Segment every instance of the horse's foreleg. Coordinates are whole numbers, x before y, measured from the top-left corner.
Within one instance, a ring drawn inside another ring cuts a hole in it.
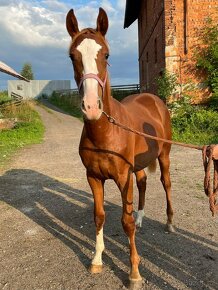
[[[88,181],[92,191],[94,199],[94,217],[96,228],[96,245],[94,259],[93,257],[90,269],[91,273],[100,273],[102,270],[102,253],[104,249],[103,231],[103,227],[105,219],[105,214],[103,205],[104,193],[103,185],[103,181],[100,180],[90,176],[87,176]]]
[[[167,229],[169,232],[173,232],[175,231],[173,225],[172,226],[173,215],[173,211],[171,199],[171,185],[170,174],[169,170],[170,164],[169,154],[170,148],[168,144],[166,145],[165,143],[165,150],[162,151],[158,159],[159,159],[160,168],[161,172],[161,181],[163,185],[164,189],[166,193],[167,207]]]
[[[141,227],[142,225],[142,220],[145,215],[144,211],[145,197],[146,185],[147,177],[144,171],[145,170],[142,170],[135,173],[136,177],[137,189],[138,187],[139,194],[139,198],[138,209],[136,221],[136,226]]]
[[[137,282],[142,280],[142,279],[139,272],[138,267],[140,260],[139,256],[138,255],[135,243],[135,236],[136,228],[134,219],[133,214],[133,177],[132,173],[130,173],[125,175],[119,176],[117,184],[121,192],[122,196],[123,209],[122,218],[122,224],[123,228],[129,239],[130,251],[130,255],[131,269],[129,278],[132,283]]]

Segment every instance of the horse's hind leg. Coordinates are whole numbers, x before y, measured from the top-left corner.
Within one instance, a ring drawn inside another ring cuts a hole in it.
[[[158,158],[160,166],[161,174],[161,181],[163,185],[164,189],[166,193],[167,207],[167,229],[169,232],[173,232],[175,231],[173,225],[172,226],[173,215],[173,211],[171,199],[171,184],[169,168],[170,166],[169,152],[170,154],[171,145],[165,143],[163,147],[162,151],[159,157]]]
[[[145,215],[144,211],[145,197],[146,185],[147,177],[144,171],[145,170],[142,170],[135,173],[136,177],[137,189],[138,187],[139,195],[138,212],[137,211],[136,225],[137,227],[141,227],[142,225],[142,220]]]

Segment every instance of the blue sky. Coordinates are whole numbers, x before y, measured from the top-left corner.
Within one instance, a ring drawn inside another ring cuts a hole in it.
[[[69,9],[73,8],[77,17],[80,29],[87,27],[96,27],[96,20],[99,6],[104,8],[108,15],[109,21],[109,28],[107,36],[110,46],[110,72],[111,84],[127,84],[138,83],[138,59],[137,28],[137,23],[135,23],[129,28],[124,30],[123,27],[125,7],[125,0],[106,0],[98,1],[66,0],[62,1],[56,0],[0,0],[0,61],[4,62],[19,72],[20,72],[24,63],[29,61],[32,65],[35,79],[68,79],[72,80],[72,87],[76,87],[73,78],[73,70],[68,55],[68,50],[70,42],[70,38],[65,27],[65,18]],[[0,72],[0,89],[3,89],[9,76]]]

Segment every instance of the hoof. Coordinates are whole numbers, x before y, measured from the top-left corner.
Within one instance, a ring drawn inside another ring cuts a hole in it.
[[[175,231],[175,229],[173,225],[171,224],[166,224],[166,231],[170,233],[174,233]]]
[[[143,285],[142,280],[135,281],[131,280],[130,281],[128,289],[131,290],[141,290]]]
[[[138,271],[134,271],[136,272],[133,272],[130,274],[129,279],[131,282],[135,282],[142,281],[142,277],[140,275]]]
[[[97,265],[91,264],[90,268],[89,269],[91,274],[97,274],[102,272],[103,266],[101,265]]]

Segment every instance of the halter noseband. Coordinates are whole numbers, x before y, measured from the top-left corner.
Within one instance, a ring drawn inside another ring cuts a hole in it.
[[[104,96],[104,91],[107,79],[107,70],[106,73],[104,81],[101,80],[97,75],[93,73],[89,73],[84,75],[83,76],[81,79],[79,84],[78,87],[79,92],[80,92],[82,85],[84,81],[85,80],[89,78],[91,78],[97,80],[97,81],[101,87],[102,89],[103,94]]]

